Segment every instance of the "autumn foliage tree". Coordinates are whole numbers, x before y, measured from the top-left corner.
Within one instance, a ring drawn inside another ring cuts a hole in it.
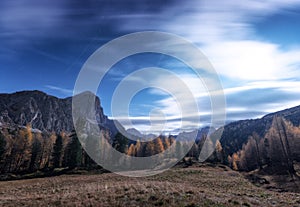
[[[132,156],[136,156],[136,149],[134,144],[131,144],[128,150],[127,155]]]
[[[154,149],[153,154],[158,154],[164,151],[164,146],[161,138],[159,137],[157,138],[153,141],[154,143],[153,142],[154,146]]]
[[[291,149],[290,142],[293,139],[298,139],[295,137],[293,137],[293,133],[290,132],[293,131],[293,126],[292,128],[291,124],[281,117],[279,117],[275,116],[273,120],[272,126],[268,133],[266,134],[265,139],[268,139],[269,145],[268,153],[271,160],[269,164],[272,169],[275,170],[280,173],[284,173],[286,170],[290,175],[295,174],[295,171],[293,163],[293,158]]]
[[[246,144],[244,144],[241,150],[228,157],[232,168],[244,171],[251,171],[257,169],[273,174],[289,174],[293,177],[296,172],[294,166],[294,160],[299,161],[299,159],[295,156],[299,154],[300,132],[299,127],[296,127],[282,117],[274,116],[272,124],[270,128],[267,132],[264,137],[259,137],[255,132],[250,136]]]

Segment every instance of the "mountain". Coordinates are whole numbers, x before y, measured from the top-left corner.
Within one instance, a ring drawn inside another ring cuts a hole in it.
[[[150,140],[155,138],[158,136],[154,134],[142,134],[141,132],[134,128],[129,128],[128,130],[127,128],[125,135],[126,133],[128,138],[133,137],[136,139],[149,140],[150,138]]]
[[[70,97],[62,99],[52,96],[40,91],[34,90],[36,91],[25,91],[8,94],[0,94],[0,127],[4,125],[12,126],[25,126],[31,123],[31,127],[42,131],[59,133],[63,131],[69,132],[74,129],[72,115],[72,102],[73,98],[77,98],[83,102],[89,98],[95,96],[95,95],[89,92],[82,93],[74,97]],[[243,144],[247,142],[249,136],[256,132],[259,136],[263,137],[270,127],[274,116],[280,116],[292,122],[293,125],[298,126],[300,125],[300,106],[299,106],[269,114],[259,119],[250,119],[233,122],[226,125],[220,141],[225,151],[229,155],[241,149]],[[116,134],[119,131],[127,131],[116,121],[111,120],[104,114],[99,97],[94,97],[95,103],[96,119],[99,126],[110,130],[112,134]],[[207,134],[209,128],[206,127],[198,131],[197,141],[201,138],[203,134]],[[128,129],[127,134],[140,137],[141,133],[135,129]],[[85,111],[81,111],[78,113],[90,113]],[[117,130],[116,123],[121,130]]]
[[[134,128],[130,128],[126,130],[127,133],[134,136],[140,137],[144,136],[143,135],[141,132]]]
[[[71,132],[74,128],[72,116],[72,97],[62,99],[52,96],[40,91],[34,90],[36,91],[25,91],[8,94],[0,94],[0,126],[6,125],[10,127],[19,126],[25,126],[29,123],[32,128],[47,132],[54,132],[59,133],[63,131],[67,132]],[[110,120],[106,115],[104,115],[100,100],[98,97],[94,97],[95,103],[96,120],[100,126],[109,129],[114,135],[117,130],[114,124],[114,121]],[[79,97],[84,101],[87,97],[96,96],[89,92],[85,92],[75,96],[75,97]]]
[[[242,145],[246,143],[251,135],[255,132],[261,137],[265,135],[271,126],[273,118],[276,116],[282,117],[291,122],[295,126],[300,126],[300,105],[292,108],[287,109],[277,112],[265,115],[265,116],[259,119],[251,119],[238,121],[230,123],[224,126],[224,130],[222,136],[220,140],[222,145],[226,153],[230,155],[238,150],[242,149]]]

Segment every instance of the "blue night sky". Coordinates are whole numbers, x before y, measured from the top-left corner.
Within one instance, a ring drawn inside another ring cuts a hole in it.
[[[252,0],[238,1],[228,0],[222,1],[200,0],[188,2],[169,0],[165,1],[157,0],[66,0],[60,1],[38,0],[17,1],[1,0],[0,5],[0,93],[9,93],[25,90],[40,90],[52,95],[63,98],[72,95],[75,82],[84,63],[99,47],[113,39],[132,32],[149,31],[161,31],[175,34],[183,37],[197,45],[210,61],[218,73],[223,86],[226,99],[227,122],[243,119],[260,117],[268,113],[295,106],[300,104],[300,0],[272,0],[262,1]],[[111,96],[121,80],[130,73],[146,67],[161,67],[174,71],[196,91],[200,84],[191,71],[185,64],[168,56],[159,54],[144,53],[127,57],[116,64],[105,77],[98,90],[104,111],[108,116],[112,116],[111,107]],[[159,124],[162,111],[168,123],[164,130],[168,132],[176,131],[180,126],[178,107],[171,95],[161,90],[150,88],[141,91],[134,96],[129,107],[129,114],[135,127],[143,132],[149,130],[150,118]],[[195,95],[201,106],[202,125],[209,124],[210,105],[209,98]],[[154,84],[163,82],[176,88],[176,83],[159,75],[146,77],[144,81],[150,81]],[[119,120],[123,117],[113,117]],[[156,132],[155,126],[151,131]],[[191,129],[194,123],[190,123]]]

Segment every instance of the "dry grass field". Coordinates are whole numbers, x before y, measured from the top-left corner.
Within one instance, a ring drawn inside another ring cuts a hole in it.
[[[216,167],[205,166],[199,167],[194,166],[189,168],[175,168],[158,175],[150,177],[138,178],[132,178],[124,177],[111,173],[92,175],[66,175],[54,177],[14,181],[7,181],[1,182],[0,189],[0,206],[108,206],[125,206],[129,207],[136,206],[184,206],[188,207],[203,206],[265,206],[300,206],[300,193],[282,192],[271,191],[254,185],[247,180],[239,173],[222,166]]]

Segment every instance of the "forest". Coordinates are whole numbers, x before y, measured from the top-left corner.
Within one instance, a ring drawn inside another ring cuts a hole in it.
[[[207,160],[207,162],[214,163],[221,163],[229,166],[234,170],[247,172],[255,170],[259,170],[271,174],[285,174],[296,175],[294,164],[300,161],[300,128],[281,117],[274,116],[271,127],[267,131],[264,137],[260,137],[255,131],[249,138],[240,150],[232,154],[226,154],[223,146],[220,141],[213,142],[208,135],[204,135],[194,143],[189,151],[186,155],[182,154],[184,149],[189,143],[176,140],[176,136],[171,135],[167,136],[161,135],[149,142],[131,141],[119,132],[112,140],[109,131],[102,130],[100,135],[105,137],[101,142],[95,137],[88,137],[83,144],[83,148],[74,130],[70,133],[45,133],[32,129],[29,124],[25,127],[13,128],[8,128],[2,127],[0,134],[0,174],[11,173],[19,174],[32,173],[38,171],[52,171],[59,168],[71,169],[78,168],[93,169],[99,167],[89,156],[84,149],[95,152],[104,157],[109,156],[105,149],[105,145],[111,145],[117,150],[130,156],[145,157],[161,153],[174,144],[176,153],[186,157],[181,161],[188,165],[197,162],[200,152],[206,140],[209,146],[215,148],[214,152]]]
[[[283,174],[296,175],[295,164],[300,162],[300,128],[297,126],[293,126],[293,124],[285,119],[278,116],[274,116],[271,127],[267,132],[264,137],[260,137],[255,131],[248,139],[247,143],[243,145],[242,149],[228,157],[229,164],[234,170],[245,171],[250,172],[248,171],[259,170],[265,172],[269,174]]]

